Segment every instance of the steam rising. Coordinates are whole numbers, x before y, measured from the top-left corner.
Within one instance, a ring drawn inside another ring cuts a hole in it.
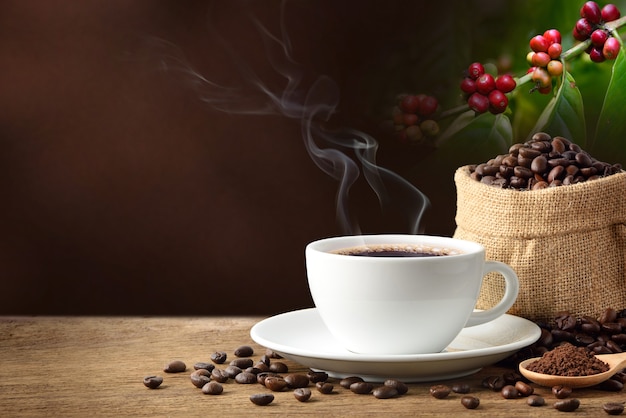
[[[274,35],[254,16],[248,17],[262,38],[267,58],[276,72],[284,78],[286,84],[282,91],[273,91],[235,50],[216,32],[212,33],[229,54],[245,83],[244,87],[234,87],[217,84],[193,69],[177,47],[164,41],[154,42],[161,51],[161,66],[164,71],[182,73],[203,101],[215,110],[231,114],[248,115],[278,115],[300,122],[304,145],[313,162],[325,173],[338,182],[336,198],[336,216],[343,233],[347,235],[361,234],[359,223],[351,217],[349,207],[350,190],[361,174],[377,197],[383,211],[394,203],[406,208],[409,233],[418,233],[422,216],[429,203],[428,198],[417,188],[400,176],[376,164],[378,142],[368,134],[349,128],[334,130],[327,128],[328,123],[337,110],[340,94],[337,84],[327,76],[321,75],[309,86],[301,85],[304,71],[292,58],[292,47],[286,30],[284,17],[285,1],[281,9],[281,37]],[[393,194],[388,186],[393,186]]]

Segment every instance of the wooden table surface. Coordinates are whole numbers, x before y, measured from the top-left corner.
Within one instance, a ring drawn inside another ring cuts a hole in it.
[[[222,395],[205,395],[191,384],[189,376],[195,362],[208,361],[214,351],[226,351],[232,360],[234,350],[241,345],[250,345],[255,349],[254,360],[265,354],[265,348],[254,343],[249,336],[250,327],[263,318],[245,317],[0,317],[0,415],[8,417],[125,416],[177,417],[204,416],[264,416],[268,415],[363,416],[536,416],[564,416],[552,407],[555,400],[548,388],[536,387],[536,393],[545,396],[548,405],[541,407],[529,407],[525,399],[505,400],[499,393],[483,388],[480,383],[486,376],[501,374],[511,370],[503,367],[487,367],[474,375],[452,381],[410,384],[408,394],[384,401],[371,395],[358,395],[340,387],[335,380],[335,394],[323,395],[311,386],[313,394],[308,402],[298,402],[291,391],[275,393],[275,401],[267,406],[256,406],[249,401],[250,394],[270,391],[258,384],[243,385],[231,380],[225,384]],[[605,416],[601,406],[607,402],[622,402],[626,400],[626,392],[607,392],[596,389],[581,389],[573,393],[582,403],[575,416]],[[470,384],[473,395],[480,399],[480,406],[474,410],[466,410],[460,403],[461,395],[453,394],[439,401],[428,394],[430,386],[436,383],[452,384],[457,382]],[[167,374],[162,371],[165,364],[176,358],[187,362],[188,371],[177,374]],[[164,376],[164,382],[158,390],[147,389],[142,383],[143,377],[152,374]],[[306,373],[307,369],[287,360],[280,360],[288,364],[291,372]]]

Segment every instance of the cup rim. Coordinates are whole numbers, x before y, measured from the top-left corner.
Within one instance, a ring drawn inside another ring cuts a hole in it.
[[[353,258],[364,260],[375,260],[382,261],[381,257],[373,257],[339,254],[332,252],[337,250],[371,244],[410,244],[419,242],[429,246],[448,246],[455,249],[462,250],[457,254],[450,254],[446,255],[445,259],[467,256],[482,252],[486,252],[484,246],[478,242],[443,236],[422,234],[364,234],[362,235],[349,235],[326,237],[309,243],[306,247],[306,252],[314,252],[332,257]],[[410,260],[433,260],[433,257],[384,257],[385,262],[407,262]]]

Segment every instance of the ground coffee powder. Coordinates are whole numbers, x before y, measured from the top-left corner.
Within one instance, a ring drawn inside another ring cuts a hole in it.
[[[568,343],[564,343],[547,352],[539,359],[531,363],[527,367],[528,370],[539,373],[563,376],[581,376],[597,374],[609,370],[609,365],[596,358],[586,347],[577,347]]]

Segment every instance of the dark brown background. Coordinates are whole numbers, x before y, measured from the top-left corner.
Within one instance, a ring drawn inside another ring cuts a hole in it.
[[[299,121],[281,116],[225,114],[200,101],[199,91],[173,64],[172,56],[184,57],[208,79],[229,86],[247,86],[231,54],[239,57],[274,88],[284,84],[268,61],[261,38],[248,16],[255,16],[273,33],[279,33],[279,1],[258,2],[149,0],[24,1],[0,1],[0,189],[2,200],[0,207],[0,314],[176,314],[273,313],[311,305],[306,284],[303,251],[307,241],[343,233],[335,218],[336,183],[314,166],[303,145]],[[387,80],[381,60],[442,22],[432,18],[437,5],[419,1],[345,2],[304,0],[287,3],[287,27],[296,59],[303,67],[303,87],[324,73],[337,82],[342,96],[337,119],[360,128],[369,126],[365,116],[379,97],[381,88],[370,81],[379,77],[383,84],[402,84],[404,80]],[[447,188],[440,204],[435,193],[425,233],[452,234],[454,209],[453,189]],[[370,220],[363,232],[396,230],[394,220],[378,220],[376,202],[358,185],[353,198],[355,216]],[[402,158],[395,163],[393,152],[388,160],[402,169]],[[232,46],[224,49],[215,32]]]

